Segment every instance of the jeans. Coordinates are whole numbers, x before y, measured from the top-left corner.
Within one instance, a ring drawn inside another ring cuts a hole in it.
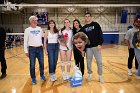
[[[1,66],[1,70],[2,74],[6,74],[7,64],[6,65],[5,54],[5,49],[4,48],[0,48],[0,58]]]
[[[128,64],[128,68],[131,69],[132,68],[132,64],[134,57],[135,57],[135,64],[135,68],[138,69],[138,64],[137,60],[135,56],[134,50],[134,48],[130,48],[129,51]]]
[[[134,48],[136,59],[137,57],[138,67],[138,71],[137,75],[140,76],[140,50],[136,48]]]
[[[95,47],[91,47],[93,48],[87,48],[86,51],[86,56],[87,64],[88,74],[91,74],[92,72],[92,63],[91,65],[93,57],[94,54],[94,58],[95,57],[98,69],[98,75],[102,75],[102,60],[101,51],[100,51]]]
[[[47,46],[48,57],[49,71],[50,74],[54,74],[56,70],[56,67],[58,59],[58,58],[59,44],[57,43],[48,43]]]
[[[43,47],[41,46],[39,47],[29,47],[29,53],[30,67],[30,72],[31,78],[36,78],[35,73],[35,69],[36,57],[38,59],[40,72],[40,76],[43,76],[44,74],[44,58]]]

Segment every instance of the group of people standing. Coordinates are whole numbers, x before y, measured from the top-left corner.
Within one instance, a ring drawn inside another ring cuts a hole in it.
[[[135,61],[136,75],[139,80],[140,78],[140,64],[139,66],[140,62],[140,18],[136,18],[133,23],[133,25],[134,27],[130,29],[126,32],[125,39],[125,43],[127,44],[128,48],[129,55],[128,58],[128,75],[131,76],[132,76],[133,72],[132,74],[132,65],[134,57],[135,57]]]
[[[65,18],[64,23],[64,27],[59,31],[56,26],[56,24],[54,20],[50,20],[48,23],[48,29],[45,33],[44,38],[44,45],[42,42],[43,31],[42,31],[41,27],[37,26],[37,22],[38,18],[35,16],[31,16],[29,19],[30,23],[30,27],[26,28],[24,34],[24,50],[30,61],[30,72],[32,83],[32,84],[36,84],[37,83],[36,79],[35,70],[36,57],[38,59],[41,79],[45,82],[46,78],[44,74],[44,62],[43,47],[45,52],[45,53],[48,57],[48,61],[50,80],[52,81],[56,81],[57,79],[56,71],[59,51],[60,53],[60,57],[61,61],[60,63],[62,72],[62,76],[63,80],[67,80],[71,77],[70,73],[71,63],[72,52],[73,52],[75,61],[75,65],[77,65],[80,69],[82,73],[82,77],[84,74],[84,55],[86,54],[87,67],[88,71],[88,75],[87,80],[90,81],[92,80],[92,59],[94,54],[97,63],[98,69],[99,80],[102,84],[104,81],[103,82],[102,71],[102,62],[101,49],[103,41],[103,34],[100,25],[96,22],[92,22],[92,17],[90,13],[86,13],[85,16],[85,20],[86,24],[82,27],[79,20],[75,19],[73,22],[73,30],[70,26],[70,20]],[[63,36],[63,39],[60,37]]]
[[[90,81],[92,80],[92,63],[93,55],[95,57],[98,69],[98,77],[100,82],[104,84],[104,81],[102,75],[102,59],[101,52],[103,40],[103,34],[100,25],[96,22],[92,21],[92,17],[90,13],[86,13],[85,16],[85,25],[82,27],[79,20],[75,19],[73,22],[73,28],[70,27],[70,20],[65,18],[64,23],[64,27],[59,31],[56,26],[56,24],[54,20],[50,20],[48,23],[48,29],[45,33],[43,43],[42,40],[43,32],[41,27],[37,26],[38,22],[37,23],[38,18],[35,16],[30,16],[29,20],[30,24],[30,27],[26,28],[24,32],[24,51],[27,57],[29,57],[30,65],[30,74],[32,82],[32,84],[36,84],[37,82],[35,73],[35,69],[36,57],[38,60],[39,64],[40,76],[43,81],[46,81],[46,78],[44,74],[44,51],[46,52],[45,53],[48,57],[48,61],[50,80],[52,81],[56,81],[57,79],[56,71],[59,52],[60,52],[60,56],[61,62],[60,62],[63,80],[67,80],[72,76],[70,75],[71,61],[72,53],[73,51],[75,63],[80,69],[82,73],[82,76],[84,76],[84,58],[86,53],[86,59],[88,74],[87,80]],[[138,79],[140,79],[140,55],[139,57],[140,51],[140,18],[136,18],[133,23],[134,27],[128,30],[125,36],[125,41],[128,46],[129,53],[128,62],[128,75],[132,76],[132,64],[134,56],[137,58],[135,58],[136,74]],[[7,67],[5,57],[5,45],[6,33],[3,28],[0,28],[1,33],[0,36],[0,54],[1,70],[2,74],[0,78],[1,79],[5,78],[7,76],[6,71]],[[63,36],[63,39],[59,37]]]

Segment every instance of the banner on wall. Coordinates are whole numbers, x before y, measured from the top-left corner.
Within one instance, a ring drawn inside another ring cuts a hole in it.
[[[128,10],[122,10],[121,15],[121,23],[127,23]]]
[[[48,12],[33,12],[32,14],[36,16],[37,16],[38,20],[38,24],[41,25],[47,25],[48,23]]]
[[[140,11],[136,13],[136,18],[140,18]]]

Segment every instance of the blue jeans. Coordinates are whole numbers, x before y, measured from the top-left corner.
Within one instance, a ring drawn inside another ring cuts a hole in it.
[[[135,52],[135,55],[137,59],[138,65],[138,71],[137,75],[140,76],[140,50],[136,48],[134,48]]]
[[[58,59],[58,58],[59,44],[57,43],[48,43],[47,46],[48,57],[49,71],[50,74],[54,74],[56,70],[56,67]]]
[[[40,72],[40,76],[43,76],[44,74],[44,58],[43,47],[42,46],[40,47],[29,47],[29,53],[30,67],[30,72],[31,78],[36,78],[35,73],[35,69],[36,57],[38,59]]]

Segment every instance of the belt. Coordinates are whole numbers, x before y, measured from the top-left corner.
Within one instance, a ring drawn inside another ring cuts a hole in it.
[[[30,46],[28,47],[35,48],[41,48],[43,46]]]

